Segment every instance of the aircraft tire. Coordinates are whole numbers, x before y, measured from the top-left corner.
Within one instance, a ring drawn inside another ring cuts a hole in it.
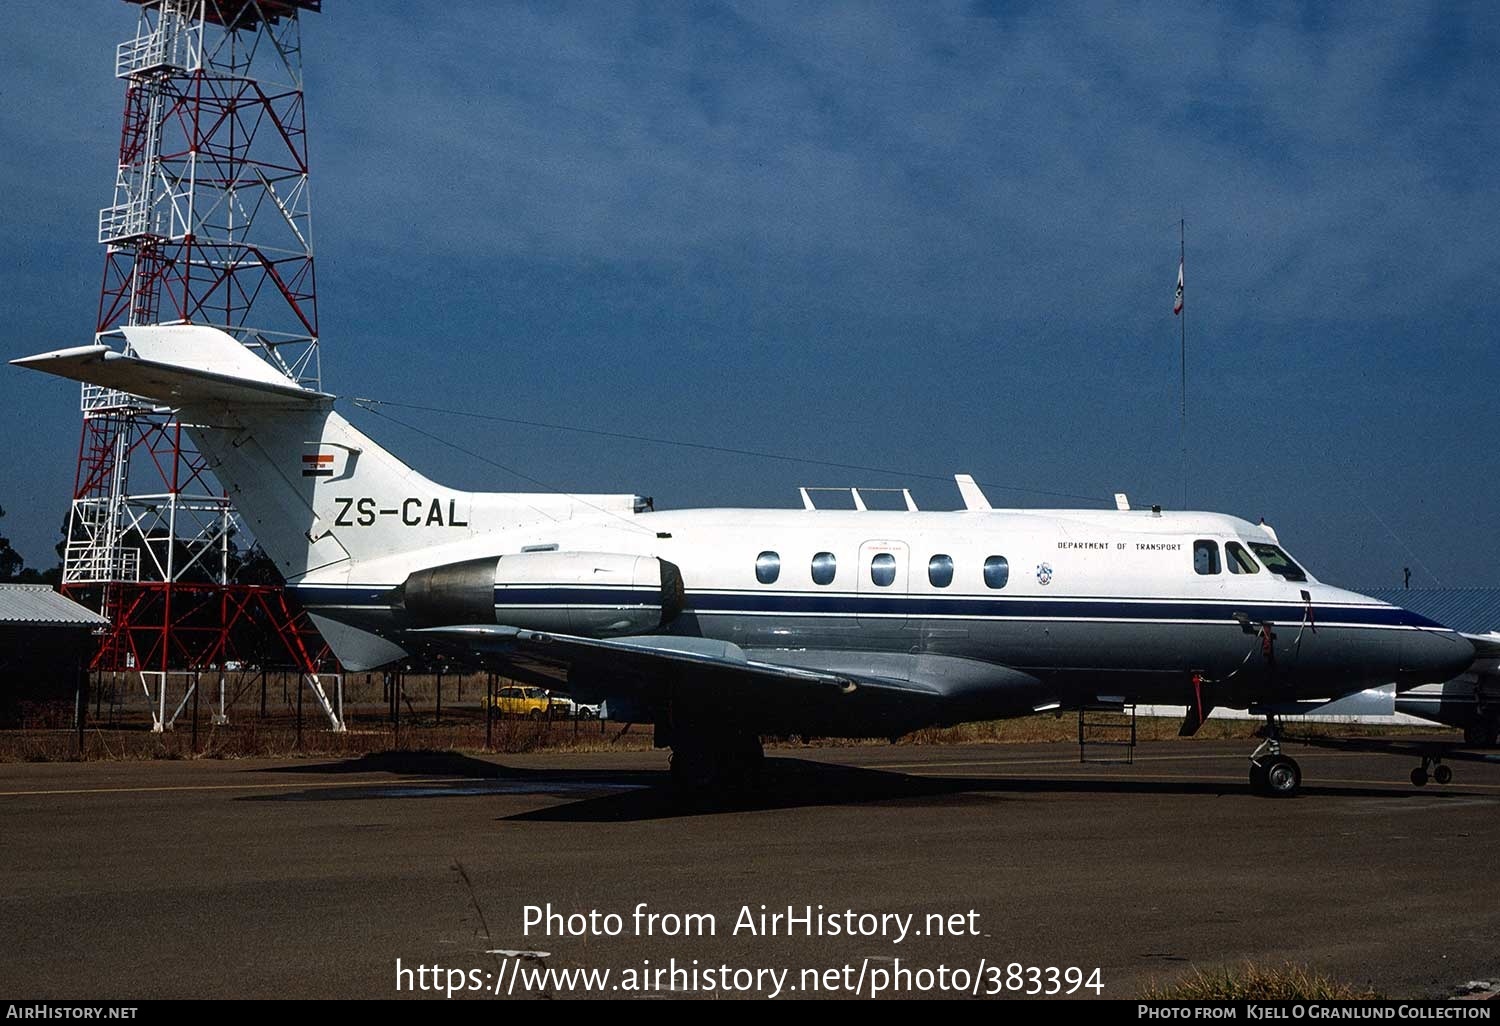
[[[1410,778],[1413,785],[1419,787],[1425,786],[1428,782],[1429,776],[1427,770],[1422,767],[1418,767],[1411,771]]]
[[[714,785],[713,767],[701,750],[674,746],[669,760],[671,787],[674,797],[680,802],[698,799],[711,791]]]
[[[1249,778],[1252,795],[1264,796],[1268,794],[1269,788],[1264,764],[1252,761],[1249,770]]]
[[[1451,768],[1445,765],[1440,764],[1433,769],[1433,778],[1436,783],[1440,785],[1445,785],[1451,782],[1453,775]]]
[[[1264,793],[1268,796],[1282,798],[1295,796],[1300,790],[1301,776],[1299,764],[1289,756],[1277,755],[1265,760],[1263,766],[1266,782]]]

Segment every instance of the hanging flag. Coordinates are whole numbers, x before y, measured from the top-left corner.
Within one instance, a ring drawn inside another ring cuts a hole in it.
[[[1184,269],[1183,264],[1180,260],[1179,267],[1179,272],[1176,287],[1173,311],[1174,315],[1179,315],[1183,309],[1184,295]]]

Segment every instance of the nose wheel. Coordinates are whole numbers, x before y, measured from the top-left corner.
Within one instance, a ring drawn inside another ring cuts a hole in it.
[[[1290,756],[1275,754],[1252,760],[1249,775],[1252,793],[1269,797],[1291,797],[1299,792],[1301,784],[1301,772],[1299,764]]]
[[[1280,741],[1280,726],[1269,716],[1265,739],[1250,757],[1249,780],[1253,794],[1270,797],[1293,797],[1299,792],[1302,780],[1300,767],[1296,760],[1282,753]]]

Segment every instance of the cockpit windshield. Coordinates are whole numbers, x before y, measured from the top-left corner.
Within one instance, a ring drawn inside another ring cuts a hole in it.
[[[1305,582],[1308,577],[1301,567],[1297,564],[1278,546],[1266,543],[1249,542],[1250,547],[1269,571],[1289,581]]]

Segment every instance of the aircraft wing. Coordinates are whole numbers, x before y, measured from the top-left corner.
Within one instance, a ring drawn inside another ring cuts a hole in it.
[[[653,636],[598,639],[498,625],[468,625],[420,629],[412,633],[433,639],[466,643],[475,652],[497,655],[513,655],[526,661],[556,662],[560,667],[606,659],[617,671],[659,673],[671,668],[709,669],[754,680],[783,682],[806,687],[821,687],[848,693],[858,685],[846,676],[751,661],[737,644],[708,639]]]
[[[816,733],[841,736],[854,729],[892,737],[908,731],[915,724],[944,718],[938,706],[956,701],[973,683],[952,673],[936,682],[900,678],[880,673],[879,656],[871,656],[861,665],[860,653],[840,653],[859,669],[831,669],[753,658],[734,643],[694,637],[652,636],[599,639],[495,625],[467,625],[423,629],[409,633],[461,649],[517,678],[567,690],[576,698],[607,697],[613,708],[640,706],[668,697],[674,710],[731,717],[754,724],[762,733]],[[1029,684],[1033,679],[1002,667],[987,666],[989,681],[1004,685],[1011,675]]]

